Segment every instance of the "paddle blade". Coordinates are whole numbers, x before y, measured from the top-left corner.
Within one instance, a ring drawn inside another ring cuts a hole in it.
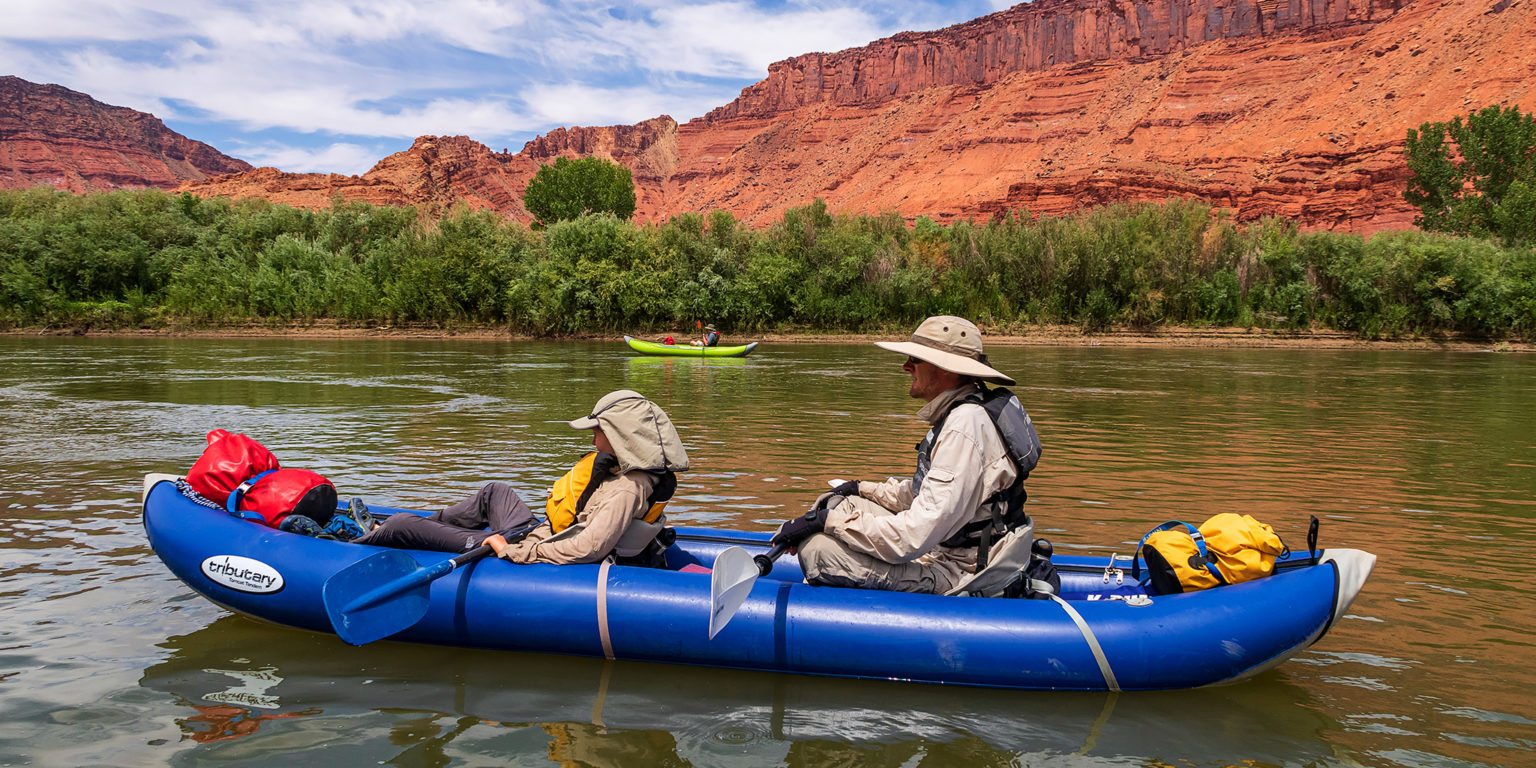
[[[378,553],[337,572],[328,579],[322,589],[324,605],[336,634],[349,644],[362,645],[387,637],[412,626],[422,618],[428,609],[430,583],[416,584],[389,598],[364,607],[357,607],[358,600],[382,586],[409,577],[423,569],[413,558],[403,552],[390,550]]]
[[[722,551],[714,561],[711,578],[711,608],[708,638],[712,639],[731,619],[746,599],[759,575],[758,567],[749,554],[742,548],[733,546]]]

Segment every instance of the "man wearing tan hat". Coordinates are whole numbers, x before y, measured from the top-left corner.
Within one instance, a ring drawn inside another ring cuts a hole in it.
[[[704,325],[701,337],[697,340],[690,341],[691,346],[713,347],[718,345],[720,336],[714,325]]]
[[[908,356],[902,368],[911,375],[909,395],[926,402],[918,414],[933,427],[918,447],[918,468],[913,476],[878,482],[845,482],[818,501],[817,509],[784,524],[773,540],[797,543],[799,558],[809,584],[943,594],[965,585],[985,564],[991,543],[1030,522],[1022,510],[1022,481],[1038,460],[1041,446],[1027,414],[1008,390],[988,390],[981,382],[1013,385],[1014,380],[988,365],[978,327],[961,317],[939,316],[923,320],[908,342],[877,342],[877,346]]]

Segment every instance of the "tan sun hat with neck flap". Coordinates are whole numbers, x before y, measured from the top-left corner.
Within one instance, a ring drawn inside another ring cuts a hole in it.
[[[954,316],[934,316],[923,320],[908,342],[875,342],[878,347],[931,363],[944,370],[984,381],[1014,386],[1015,380],[991,367],[983,350],[981,333],[975,325],[966,319]]]
[[[661,407],[634,390],[616,390],[600,398],[589,415],[567,422],[574,429],[583,430],[601,427],[613,448],[622,472],[638,469],[652,471],[686,471],[689,467],[689,458],[673,423]]]

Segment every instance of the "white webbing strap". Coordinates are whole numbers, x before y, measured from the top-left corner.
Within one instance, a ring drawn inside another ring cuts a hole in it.
[[[1079,613],[1066,601],[1054,594],[1049,594],[1050,599],[1060,605],[1079,628],[1095,658],[1109,690],[1113,692],[1121,691],[1106,656],[1091,629]]]
[[[598,626],[604,657],[609,660],[615,660],[612,647],[608,624],[606,600],[606,591],[609,570],[612,564],[611,558],[605,558],[601,563],[598,574],[597,605],[597,612]]]

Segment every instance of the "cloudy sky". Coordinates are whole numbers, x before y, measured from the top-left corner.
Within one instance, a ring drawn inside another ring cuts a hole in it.
[[[931,30],[977,17],[1013,4],[1010,0],[901,1],[851,0],[641,0],[629,3],[529,0],[0,0],[0,73],[78,90],[106,103],[153,113],[174,130],[249,162],[294,171],[362,173],[385,155],[407,148],[417,135],[464,134],[497,150],[518,151],[529,138],[559,126],[629,124],[667,113],[683,123],[735,98],[742,88],[765,77],[768,63],[803,53],[842,50],[905,30]]]

